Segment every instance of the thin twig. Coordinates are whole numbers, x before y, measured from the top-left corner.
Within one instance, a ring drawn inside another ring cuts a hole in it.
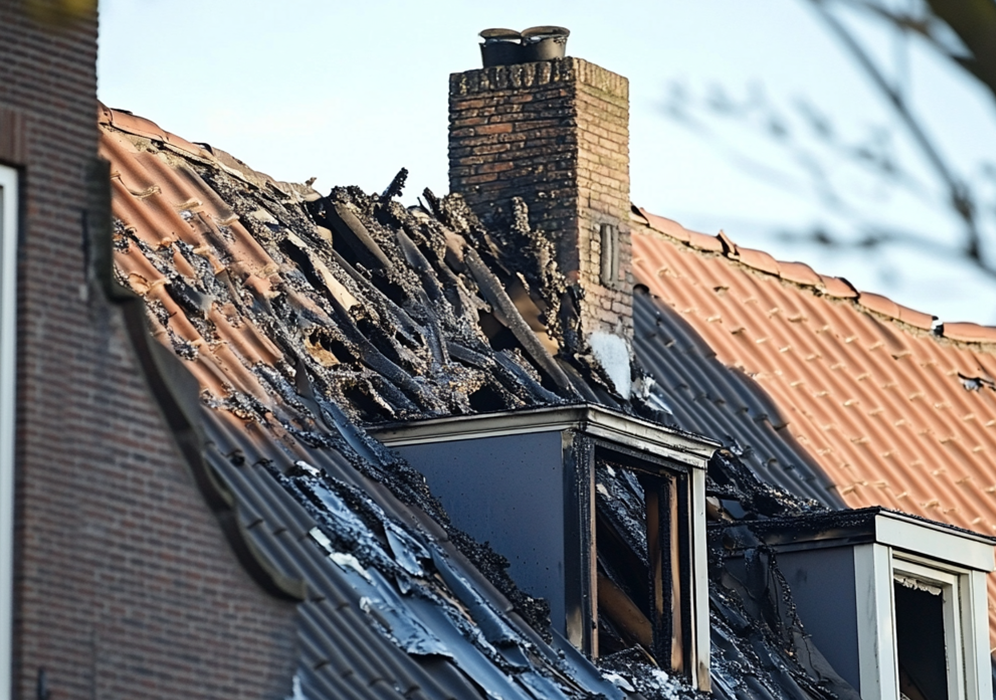
[[[956,177],[908,107],[904,99],[892,86],[865,50],[836,17],[827,9],[825,0],[809,0],[830,28],[880,91],[886,96],[919,148],[946,186],[952,207],[965,223],[966,240],[962,252],[984,270],[989,270],[983,258],[981,247],[981,236],[974,214],[974,206],[964,184]]]

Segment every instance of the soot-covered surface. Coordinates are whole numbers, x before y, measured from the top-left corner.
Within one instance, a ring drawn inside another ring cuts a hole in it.
[[[299,600],[301,653],[295,692],[304,697],[512,698],[693,696],[686,684],[653,667],[639,645],[601,660],[602,672],[547,628],[545,604],[522,593],[508,577],[502,557],[455,529],[419,474],[361,430],[361,424],[579,402],[599,403],[650,419],[667,420],[666,397],[646,391],[629,403],[615,394],[578,333],[575,289],[556,270],[548,241],[522,220],[510,231],[486,231],[456,196],[440,199],[424,192],[425,208],[409,211],[393,200],[403,185],[403,174],[380,196],[340,187],[325,197],[305,186],[274,182],[224,153],[186,142],[131,114],[102,111],[102,151],[112,164],[114,273],[118,283],[141,297],[141,315],[156,342],[140,353],[153,377],[180,443],[210,502],[250,572],[274,593]],[[821,665],[791,611],[790,595],[773,561],[760,550],[750,587],[727,579],[719,549],[711,552],[715,693],[725,698],[851,697],[854,693]],[[710,463],[710,515],[715,518],[788,516],[818,508],[760,482],[733,453],[722,453]],[[599,506],[638,566],[645,562],[642,499],[637,481],[604,471],[598,474]],[[188,374],[195,378],[192,393],[181,389]],[[139,346],[147,329],[132,330]]]

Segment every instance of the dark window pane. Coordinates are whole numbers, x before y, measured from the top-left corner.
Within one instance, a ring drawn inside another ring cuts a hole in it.
[[[895,582],[895,596],[896,627],[899,667],[900,691],[911,700],[948,700],[944,625],[943,616],[943,599],[941,595]]]

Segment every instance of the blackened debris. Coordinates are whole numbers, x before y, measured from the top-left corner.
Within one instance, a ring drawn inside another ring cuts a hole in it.
[[[826,513],[831,509],[814,500],[800,497],[760,480],[733,452],[725,449],[716,452],[710,460],[707,475],[707,494],[718,499],[721,505],[737,519],[775,518],[815,513]]]
[[[807,516],[817,522],[839,515],[814,501],[799,498],[762,482],[732,453],[721,449],[709,463],[708,493],[735,512],[740,525],[710,527],[709,552],[713,696],[724,698],[776,698],[780,700],[824,698],[858,699],[856,691],[834,671],[806,634],[796,614],[790,588],[778,568],[775,557],[752,532],[753,528]],[[645,508],[641,486],[625,472],[606,463],[596,468],[596,501],[598,510],[600,543],[610,540],[609,557],[599,551],[599,569],[637,601],[649,599],[639,589],[640,573],[646,578]],[[682,684],[669,681],[652,663],[646,648],[635,646],[599,661],[600,668],[619,674],[645,697],[688,698],[698,695]],[[746,575],[734,574],[727,562],[733,551],[723,539],[739,532],[737,555],[748,549]],[[619,566],[617,551],[631,557],[625,566]]]
[[[789,587],[777,566],[773,552],[760,547],[746,551],[743,578],[737,578],[727,566],[711,567],[715,580],[710,583],[711,623],[714,652],[712,658],[713,694],[723,697],[815,698],[859,700],[858,692],[835,672],[805,632],[796,614]]]
[[[713,696],[709,693],[701,692],[693,690],[680,680],[671,677],[661,669],[644,653],[640,649],[632,648],[599,658],[598,665],[602,672],[620,688],[631,693],[637,693],[647,700],[706,700]]]
[[[384,191],[381,196],[382,200],[387,201],[401,196],[403,192],[409,173],[407,168],[402,167],[392,180],[388,187]]]

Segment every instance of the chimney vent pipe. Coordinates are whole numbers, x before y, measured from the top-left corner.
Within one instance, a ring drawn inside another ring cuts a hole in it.
[[[562,58],[566,55],[566,44],[570,31],[564,27],[550,26],[531,27],[521,32],[503,28],[492,28],[483,30],[480,35],[485,41],[480,45],[484,68],[497,66],[544,61]]]

